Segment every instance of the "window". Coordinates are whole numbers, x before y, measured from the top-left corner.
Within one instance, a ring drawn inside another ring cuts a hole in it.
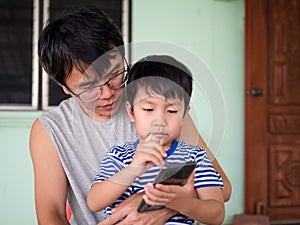
[[[31,104],[32,80],[32,18],[33,9],[32,8],[32,2],[29,0],[20,1],[16,0],[8,1],[2,0],[0,10],[0,58],[1,56],[0,65],[0,105],[6,104],[9,105],[27,105]]]
[[[97,6],[109,14],[121,29],[123,33],[125,42],[129,41],[129,32],[130,0],[88,0],[90,1],[82,0],[11,0],[0,0],[0,101],[0,109],[46,109],[52,106],[56,106],[64,99],[70,97],[63,93],[62,89],[46,75],[39,64],[37,52],[37,42],[44,23],[52,16],[67,8],[79,8],[85,6]]]

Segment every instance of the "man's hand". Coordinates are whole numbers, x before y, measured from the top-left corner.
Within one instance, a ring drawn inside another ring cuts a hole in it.
[[[142,193],[136,194],[123,201],[122,203],[112,210],[112,215],[105,220],[99,223],[98,225],[112,225],[117,223],[119,225],[133,225],[131,224],[138,225],[162,225],[172,216],[176,214],[176,212],[172,210],[168,209],[154,210],[148,212],[142,213],[138,213],[137,210],[139,204],[142,198]]]

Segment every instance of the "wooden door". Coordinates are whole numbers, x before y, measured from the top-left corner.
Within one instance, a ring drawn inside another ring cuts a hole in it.
[[[246,89],[245,94],[245,213],[252,214],[262,214],[269,215],[271,221],[300,221],[300,0],[245,0],[246,13],[245,24],[246,29],[245,70],[246,75],[245,84]]]

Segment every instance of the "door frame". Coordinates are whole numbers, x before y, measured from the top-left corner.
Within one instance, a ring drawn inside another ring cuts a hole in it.
[[[245,214],[267,214],[268,188],[268,184],[267,164],[268,164],[266,139],[267,127],[267,42],[266,9],[267,0],[245,0],[245,179]],[[252,90],[255,88],[260,88],[263,92],[262,96],[256,97],[252,94]]]

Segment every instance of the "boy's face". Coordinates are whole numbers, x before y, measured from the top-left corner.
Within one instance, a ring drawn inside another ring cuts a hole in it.
[[[180,137],[181,131],[182,122],[184,114],[184,104],[183,100],[179,99],[167,99],[163,96],[159,95],[149,95],[143,88],[139,88],[139,89],[134,100],[133,110],[128,101],[126,104],[127,110],[129,115],[130,121],[135,123],[137,131],[140,137],[141,142],[145,140],[150,134],[157,136],[161,140],[164,147],[169,147],[174,139],[178,139]]]

